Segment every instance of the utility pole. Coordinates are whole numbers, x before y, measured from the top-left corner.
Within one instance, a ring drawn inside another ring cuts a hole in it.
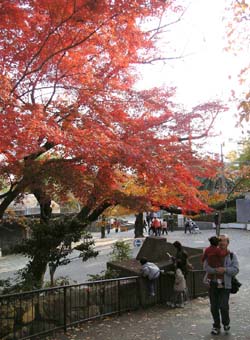
[[[221,143],[220,145],[221,163],[222,164],[220,178],[220,193],[226,193],[227,191],[226,185],[225,174],[224,158],[223,149],[224,143]],[[216,227],[216,235],[219,236],[220,236],[220,230],[221,222],[222,212],[220,209],[216,214],[214,219]]]

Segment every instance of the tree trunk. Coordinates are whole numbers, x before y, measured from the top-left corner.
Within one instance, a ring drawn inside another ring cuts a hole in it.
[[[143,220],[143,213],[140,213],[136,215],[135,228],[135,232],[134,230],[135,236],[135,238],[142,237],[144,237],[143,232],[144,225]]]
[[[102,239],[105,238],[105,226],[101,226],[101,237]]]
[[[57,268],[55,265],[51,264],[49,265],[50,281],[50,286],[53,287],[54,285],[54,275],[56,271],[56,267]]]
[[[43,222],[48,223],[52,215],[51,201],[50,197],[49,197],[43,192],[41,188],[36,188],[38,189],[33,190],[33,194],[34,194],[36,198],[39,203],[40,207],[40,220]]]
[[[40,289],[43,285],[45,272],[46,272],[48,260],[43,258],[42,259],[40,254],[37,255],[35,255],[29,264],[28,269],[28,271],[25,279],[27,283],[31,284],[33,288],[35,288]]]

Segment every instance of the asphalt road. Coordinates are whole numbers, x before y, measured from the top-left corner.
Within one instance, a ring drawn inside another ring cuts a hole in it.
[[[55,276],[55,278],[68,276],[71,282],[72,281],[82,282],[88,280],[88,274],[97,274],[106,269],[106,262],[110,260],[110,254],[112,250],[112,245],[118,240],[123,239],[131,245],[131,252],[132,256],[137,256],[138,248],[133,246],[133,231],[115,233],[113,229],[110,234],[104,239],[100,239],[100,233],[92,233],[95,240],[95,249],[99,251],[97,258],[90,259],[84,263],[80,258],[74,259],[71,263],[66,266],[62,266],[57,269]],[[0,257],[0,279],[14,278],[16,271],[23,268],[29,260],[27,258],[21,255],[9,255],[4,257]],[[79,253],[78,251],[73,251],[69,257],[77,257]],[[45,275],[45,281],[49,279],[49,274],[48,269]]]

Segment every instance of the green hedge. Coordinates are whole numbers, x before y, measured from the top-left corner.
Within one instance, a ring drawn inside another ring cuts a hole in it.
[[[234,208],[230,208],[223,211],[222,212],[222,216],[221,223],[229,223],[236,222],[236,209]]]
[[[227,209],[222,211],[221,219],[221,223],[229,223],[236,222],[236,209],[234,208],[229,208]],[[215,214],[214,213],[212,214],[202,215],[198,215],[194,217],[193,216],[193,220],[198,221],[210,222],[214,222],[214,218]]]

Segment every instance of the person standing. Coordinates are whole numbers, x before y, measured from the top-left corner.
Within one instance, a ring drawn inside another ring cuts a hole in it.
[[[179,264],[177,264],[176,267],[174,274],[175,279],[174,282],[173,290],[174,292],[173,296],[171,298],[171,302],[166,304],[172,307],[175,307],[184,308],[184,303],[186,302],[187,294],[186,296],[186,291],[187,287],[185,278],[181,269],[180,267],[179,269]]]
[[[161,232],[161,224],[160,220],[156,217],[154,217],[154,218],[151,225],[154,231],[155,235],[156,236],[160,236]]]
[[[148,230],[150,227],[151,219],[150,214],[148,211],[146,214],[146,221],[148,226]]]
[[[172,212],[171,214],[168,218],[168,221],[169,229],[172,233],[174,230],[174,218]]]
[[[173,244],[176,249],[176,254],[174,258],[174,262],[175,262],[177,267],[180,268],[186,280],[187,274],[189,269],[192,269],[192,265],[189,263],[188,259],[188,255],[186,251],[184,250],[182,245],[179,241],[175,241]]]
[[[168,234],[168,230],[167,229],[168,225],[166,219],[163,219],[162,226],[162,234],[163,236],[165,232],[166,234],[167,236]]]
[[[106,237],[105,234],[106,224],[106,220],[105,216],[102,216],[101,223],[101,238],[105,238]]]
[[[115,218],[113,224],[113,228],[115,228],[115,232],[118,233],[120,224],[119,223],[117,219],[118,218]]]
[[[214,268],[208,265],[207,259],[204,262],[204,269],[206,272],[206,276],[213,275],[213,278],[209,280],[209,291],[210,307],[211,313],[213,320],[213,325],[211,333],[213,335],[219,335],[221,328],[221,322],[223,326],[225,333],[228,333],[230,329],[229,302],[232,278],[234,276],[238,274],[239,270],[239,263],[236,254],[232,253],[228,252],[224,259],[224,265],[221,267]],[[219,241],[219,247],[224,251],[228,251],[229,241],[229,237],[226,235],[221,235]],[[222,286],[218,285],[216,278],[216,274],[223,275]]]

